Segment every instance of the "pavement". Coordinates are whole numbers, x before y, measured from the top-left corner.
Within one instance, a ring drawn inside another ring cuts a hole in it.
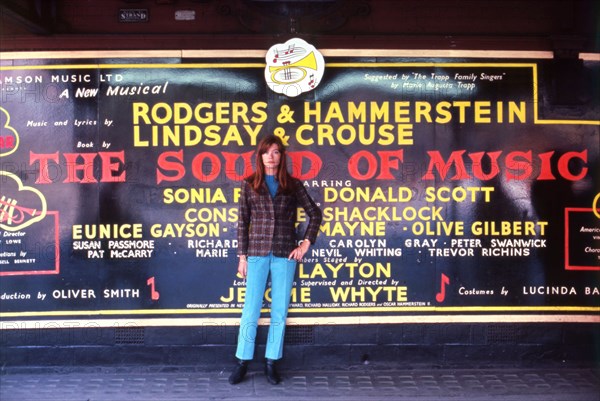
[[[562,366],[510,367],[504,366],[480,368],[459,367],[455,368],[422,367],[395,369],[373,369],[368,367],[345,370],[301,371],[282,371],[282,383],[274,386],[267,383],[259,363],[254,363],[242,383],[232,387],[227,381],[231,366],[211,369],[179,366],[82,367],[4,368],[0,369],[0,401],[126,401],[241,400],[247,401],[290,400],[342,400],[346,401],[385,400],[414,400],[418,401],[455,400],[558,401],[600,401],[600,367]]]

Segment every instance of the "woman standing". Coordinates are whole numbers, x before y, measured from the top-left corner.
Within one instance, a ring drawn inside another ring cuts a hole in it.
[[[280,379],[274,363],[282,357],[285,325],[296,265],[304,256],[317,237],[322,217],[321,211],[308,194],[301,181],[293,177],[288,173],[284,146],[280,138],[272,135],[263,139],[258,145],[256,153],[256,172],[242,182],[239,205],[238,238],[239,274],[246,278],[246,295],[240,325],[236,355],[238,362],[228,379],[231,384],[236,384],[242,381],[247,371],[249,361],[253,359],[257,326],[268,276],[271,275],[271,318],[266,348],[265,374],[270,384],[278,384]],[[298,207],[303,208],[310,219],[302,240],[298,244],[295,231]]]

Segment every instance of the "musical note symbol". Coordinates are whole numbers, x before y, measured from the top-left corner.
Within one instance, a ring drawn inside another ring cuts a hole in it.
[[[445,299],[446,292],[446,288],[445,288],[447,284],[450,284],[450,279],[446,275],[442,273],[441,278],[441,287],[440,291],[436,295],[436,301],[439,303],[443,302]]]
[[[282,50],[283,52],[283,57],[284,59],[289,58],[292,56],[295,50],[295,46],[296,45],[292,44],[288,46],[287,50]],[[275,55],[273,61],[273,63],[277,63],[281,55],[279,54],[280,50],[279,49],[275,49]]]
[[[151,298],[153,301],[157,301],[160,297],[160,295],[158,291],[156,291],[155,286],[155,277],[152,277],[147,280],[147,285],[151,286]]]
[[[311,74],[310,77],[309,85],[313,88],[314,88],[315,84],[314,74]]]

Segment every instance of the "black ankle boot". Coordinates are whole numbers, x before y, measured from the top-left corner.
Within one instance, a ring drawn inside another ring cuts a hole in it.
[[[244,360],[239,360],[229,377],[229,383],[233,385],[240,383],[246,375],[248,366],[248,361]]]
[[[265,374],[268,382],[273,385],[277,385],[280,381],[280,377],[277,371],[275,364],[276,361],[271,359],[267,359],[266,361],[265,368]]]

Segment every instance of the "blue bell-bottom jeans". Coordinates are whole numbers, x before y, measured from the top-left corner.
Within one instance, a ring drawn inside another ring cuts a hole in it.
[[[271,300],[270,323],[265,354],[266,358],[276,360],[282,357],[286,321],[296,266],[296,261],[274,256],[270,253],[268,256],[254,257],[248,257],[248,264],[246,282],[246,295],[240,323],[236,356],[239,360],[253,360],[258,320],[259,318],[269,274],[271,278]]]

